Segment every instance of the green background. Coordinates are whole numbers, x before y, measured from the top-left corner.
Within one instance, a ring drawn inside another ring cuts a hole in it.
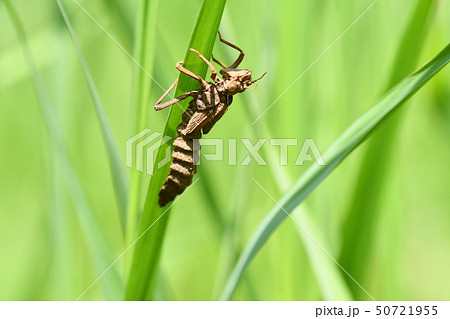
[[[40,75],[67,157],[61,156],[49,132],[17,31],[2,0],[0,7],[0,300],[75,300],[126,249],[134,236],[123,232],[106,149],[85,76],[56,2],[11,0],[23,25],[34,64]],[[259,138],[312,138],[322,152],[352,123],[379,100],[384,93],[406,75],[419,68],[446,46],[450,37],[450,3],[446,1],[379,0],[255,125],[251,125],[352,23],[374,1],[305,1],[228,0],[219,29],[225,38],[242,47],[246,54],[242,67],[252,70],[255,76],[268,72],[255,90],[236,96],[230,109],[207,138],[250,138],[254,143]],[[446,68],[382,125],[323,182],[302,204],[303,210],[292,215],[376,300],[449,300],[450,296],[450,144],[450,73]],[[239,254],[275,202],[251,179],[253,178],[277,200],[312,163],[293,165],[300,149],[292,147],[288,166],[279,167],[276,161],[266,166],[229,166],[226,161],[201,161],[199,181],[174,204],[165,237],[152,300],[218,300]],[[369,300],[368,296],[290,219],[276,230],[246,270],[231,299],[235,300]],[[63,1],[96,87],[124,164],[126,140],[134,135],[131,102],[136,83],[133,79],[140,68],[71,0]],[[202,1],[159,1],[152,28],[151,75],[166,89],[177,76],[175,63],[183,59]],[[104,1],[79,2],[126,50],[134,55],[139,45],[135,32],[141,7],[137,1]],[[121,299],[132,249],[83,296],[82,300]],[[163,91],[154,84],[142,108],[149,108],[143,123],[153,131],[163,132],[169,110],[155,112],[152,107]],[[216,41],[213,53],[221,60],[231,64],[237,53]],[[264,150],[278,160],[277,148],[266,144]],[[144,175],[140,191],[145,194],[150,177]],[[247,155],[241,143],[238,149],[238,163]],[[68,162],[78,181],[66,177]],[[82,214],[87,214],[95,227],[84,221]],[[121,165],[129,177],[135,170]],[[422,20],[413,18],[426,10]],[[92,237],[86,229],[96,229]],[[137,198],[141,208],[144,196]],[[104,263],[96,264],[98,255]]]

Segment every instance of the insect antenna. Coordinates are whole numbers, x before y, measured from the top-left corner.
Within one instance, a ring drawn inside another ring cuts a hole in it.
[[[250,82],[250,85],[262,79],[267,73],[268,72],[265,72],[261,75],[263,76],[261,76],[255,80],[254,80]]]
[[[258,87],[258,82],[257,84],[256,82],[260,80],[265,76],[267,72],[264,72],[262,76],[255,80],[251,81],[249,85],[246,85],[246,87],[244,88],[252,90],[256,89],[257,85]],[[256,83],[256,84],[254,87],[250,87],[248,86],[254,84],[252,83]]]

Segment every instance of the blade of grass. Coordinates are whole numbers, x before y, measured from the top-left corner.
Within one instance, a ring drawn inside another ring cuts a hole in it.
[[[137,242],[126,288],[125,300],[141,300],[150,299],[153,290],[161,252],[170,212],[168,212]],[[194,48],[201,52],[206,58],[210,58],[225,4],[227,0],[204,0],[188,47],[184,62],[186,68],[203,77],[206,75],[207,67],[194,53],[190,52],[188,48]],[[160,148],[156,157],[154,174],[150,182],[145,202],[139,229],[140,235],[161,216],[167,208],[160,208],[157,203],[158,192],[169,171],[169,164],[157,170],[158,163],[164,158],[165,150]],[[175,105],[171,108],[164,132],[166,136],[176,136],[176,129],[183,111],[187,106],[188,101],[179,104],[183,107]],[[200,87],[199,83],[186,75],[180,74],[179,80],[176,92],[176,96]]]
[[[381,192],[385,189],[386,179],[396,140],[395,138],[404,114],[403,110],[394,114],[386,122],[376,135],[369,141],[368,146],[363,158],[357,181],[354,187],[354,191],[346,220],[343,227],[343,241],[340,262],[351,273],[357,275],[360,280],[364,281],[368,273],[368,266],[371,260],[370,256],[373,245],[373,233],[382,212],[379,208]],[[425,39],[430,19],[434,1],[418,1],[415,9],[406,28],[400,44],[393,65],[392,72],[386,87],[386,91],[393,86],[403,77],[412,72],[418,61]],[[358,287],[351,285],[354,295],[362,298],[361,291]],[[400,240],[392,240],[390,246],[398,244]],[[399,282],[391,287],[399,287]],[[398,210],[397,219],[402,211]],[[396,253],[389,260],[394,260]],[[398,272],[390,270],[393,275]],[[393,282],[387,279],[386,283]]]
[[[293,224],[302,240],[302,242],[306,250],[307,256],[312,268],[313,273],[318,283],[322,299],[329,301],[343,301],[354,300],[353,296],[350,290],[350,286],[355,283],[348,284],[344,278],[345,274],[341,270],[337,264],[326,254],[311,240],[304,230]],[[325,232],[314,219],[314,215],[310,210],[298,209],[302,207],[298,207],[291,212],[294,219],[299,222],[307,232],[329,252],[331,245],[330,245]]]
[[[73,300],[73,296],[79,293],[82,288],[78,286],[79,281],[75,280],[74,276],[67,276],[67,274],[74,274],[80,269],[73,259],[76,248],[76,244],[77,231],[75,227],[72,227],[76,217],[71,215],[72,204],[67,189],[61,176],[61,171],[59,155],[56,151],[55,147],[51,147],[49,162],[49,189],[51,189],[51,206],[48,212],[49,233],[50,237],[49,250],[52,254],[51,259],[52,261],[48,270],[50,275],[51,291],[51,300]],[[58,41],[52,48],[54,51],[52,62],[51,73],[49,86],[52,87],[52,92],[58,92],[52,105],[55,114],[59,114],[71,99],[68,94],[72,86],[67,86],[67,81],[61,81],[70,71],[75,62],[67,59],[66,41]],[[69,127],[72,117],[60,116],[60,128]],[[57,31],[60,35],[64,32]],[[62,269],[66,270],[63,272],[59,271]]]
[[[119,19],[119,23],[120,23],[124,33],[126,34],[129,39],[131,39],[133,35],[134,27],[133,23],[134,17],[133,12],[129,10],[129,3],[123,1],[117,0],[104,0],[105,5],[109,7]]]
[[[224,210],[223,205],[221,205],[214,191],[214,183],[211,179],[211,174],[204,168],[198,170],[199,186],[201,187],[203,195],[205,202],[209,207],[209,216],[216,229],[215,233],[220,237],[221,237],[226,229],[226,222],[224,219],[225,214]]]
[[[125,233],[127,221],[126,220],[126,212],[128,192],[128,182],[123,164],[113,133],[106,116],[104,110],[100,97],[98,93],[92,76],[80,48],[73,29],[66,12],[60,1],[61,0],[57,0],[58,5],[66,26],[71,38],[80,62],[93,100],[94,107],[99,123],[106,148],[116,197],[118,205],[123,232]]]
[[[225,222],[223,230],[219,235],[222,235],[221,246],[219,250],[219,256],[217,266],[215,282],[212,296],[212,300],[217,300],[220,296],[221,290],[226,281],[226,275],[231,271],[234,264],[238,258],[238,239],[243,216],[238,212],[246,210],[248,203],[249,187],[243,187],[245,184],[250,182],[251,175],[254,171],[252,166],[242,166],[237,166],[232,189],[239,190],[234,193],[229,205],[226,209],[227,214],[223,215],[229,217]],[[250,294],[248,300],[258,300],[256,294],[252,294],[252,289],[248,280],[246,282]],[[216,196],[215,193],[211,196]]]
[[[137,31],[135,41],[135,56],[142,66],[149,74],[153,74],[154,64],[154,56],[157,49],[156,36],[156,23],[159,0],[140,0],[137,13],[138,14]],[[131,134],[133,135],[145,129],[148,117],[148,112],[150,93],[153,82],[149,76],[136,65],[134,69],[132,89],[131,116]],[[139,171],[131,170],[131,183],[128,207],[127,212],[128,218],[127,243],[129,244],[136,238],[136,231],[141,202],[142,186],[143,186],[142,175]]]
[[[80,183],[75,173],[67,152],[61,139],[62,131],[57,122],[42,80],[40,75],[35,66],[34,59],[28,44],[26,34],[21,21],[15,9],[12,5],[9,0],[5,0],[4,2],[18,34],[29,69],[34,83],[49,136],[56,153],[61,166],[62,173],[72,199],[85,236],[90,249],[89,253],[95,270],[101,272],[110,265],[112,259],[110,250],[105,240],[101,234],[100,228],[89,205]],[[105,296],[109,299],[117,299],[122,289],[122,283],[117,271],[113,271],[113,273],[103,282],[101,286]]]
[[[278,202],[271,210],[254,233],[240,257],[227,283],[222,295],[223,300],[230,299],[245,270],[253,258],[270,236],[287,216],[286,212],[290,213],[336,168],[341,161],[366,139],[368,135],[415,93],[450,61],[450,45],[447,45],[442,51],[420,70],[404,79],[387,94],[374,106],[349,127],[326,151],[323,155],[326,165],[322,166],[313,166],[307,170]]]
[[[51,276],[51,282],[53,295],[51,297],[52,300],[71,300],[70,289],[71,285],[69,277],[63,274],[59,269],[64,269],[69,273],[75,269],[69,262],[70,250],[70,246],[67,234],[70,230],[67,220],[67,215],[64,209],[62,201],[63,196],[61,180],[58,177],[60,170],[57,166],[59,160],[57,152],[53,149],[51,160],[52,164],[51,177],[50,176],[52,194],[51,195],[51,205],[49,217],[49,223],[51,226],[51,241],[50,245],[53,257]]]

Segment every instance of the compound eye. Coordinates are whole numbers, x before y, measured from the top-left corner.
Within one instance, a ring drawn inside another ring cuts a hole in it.
[[[237,88],[235,84],[230,84],[229,89],[230,91],[234,92],[236,89]]]

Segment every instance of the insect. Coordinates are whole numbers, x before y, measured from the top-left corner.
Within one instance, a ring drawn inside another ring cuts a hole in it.
[[[200,82],[201,88],[184,94],[169,101],[161,104],[162,101],[176,85],[177,79],[155,104],[155,110],[160,110],[192,96],[189,106],[183,114],[181,122],[177,128],[177,136],[173,143],[174,149],[172,155],[173,159],[169,174],[160,191],[158,203],[161,207],[174,200],[175,197],[183,192],[185,188],[191,184],[193,176],[196,172],[196,166],[194,162],[194,152],[198,154],[199,146],[194,144],[205,134],[209,133],[212,128],[224,114],[231,103],[234,95],[249,89],[252,84],[260,80],[266,73],[256,80],[251,79],[252,72],[246,69],[237,69],[244,57],[244,51],[237,46],[223,39],[219,31],[219,41],[239,51],[239,55],[235,62],[228,67],[213,57],[214,61],[224,68],[220,70],[221,78],[212,64],[201,53],[194,49],[189,50],[197,54],[199,58],[205,62],[211,71],[210,77],[215,82],[208,82],[192,72],[183,67],[183,61],[176,63],[176,69]]]

